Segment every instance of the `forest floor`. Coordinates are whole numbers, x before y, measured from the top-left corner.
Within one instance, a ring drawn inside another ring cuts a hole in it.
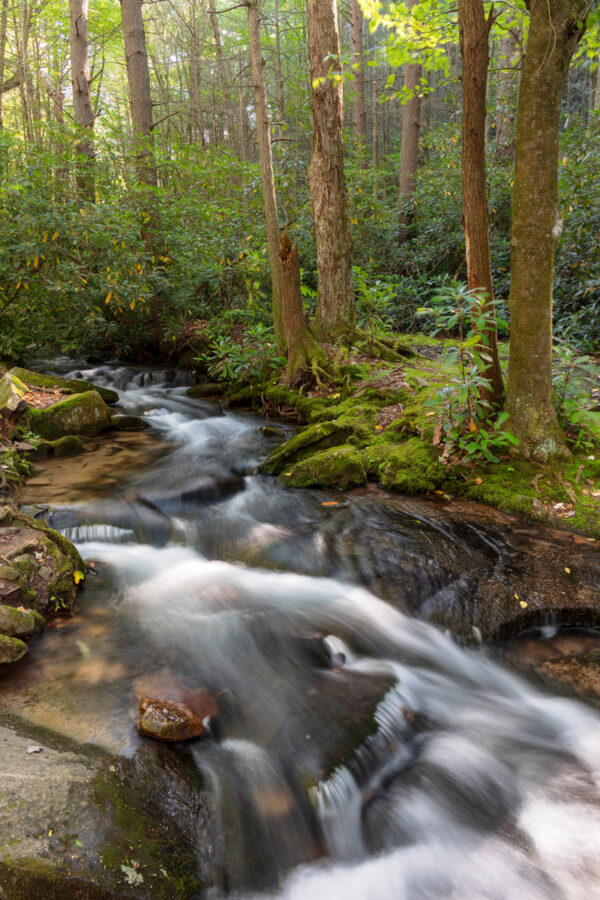
[[[304,426],[294,438],[275,450],[263,468],[266,473],[278,476],[288,487],[352,488],[371,481],[387,489],[409,494],[435,494],[449,500],[455,495],[556,527],[600,538],[600,376],[592,364],[579,369],[564,363],[557,376],[557,391],[564,410],[571,457],[542,464],[521,459],[517,450],[501,440],[488,446],[498,462],[488,462],[480,451],[467,458],[446,443],[444,426],[459,407],[451,407],[447,389],[461,380],[457,364],[448,362],[449,341],[417,335],[399,336],[392,362],[372,357],[366,350],[346,355],[341,364],[332,348],[327,348],[335,375],[311,389],[286,387],[284,374],[258,386],[231,384],[226,387],[226,402],[234,406],[249,404],[260,408],[264,416],[293,418]],[[201,396],[204,389],[201,384],[189,392]]]

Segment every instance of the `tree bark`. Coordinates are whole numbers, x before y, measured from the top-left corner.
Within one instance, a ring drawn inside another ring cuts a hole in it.
[[[3,95],[6,89],[4,88],[5,60],[5,52],[7,35],[8,13],[8,0],[2,0],[2,4],[0,14],[0,130],[3,130]]]
[[[530,27],[519,93],[516,134],[511,243],[511,333],[507,403],[512,430],[520,441],[520,454],[542,460],[567,452],[557,419],[552,394],[552,305],[554,253],[562,228],[558,199],[558,146],[561,99],[570,62],[582,33],[581,19],[585,20],[585,3],[580,0],[530,0]]]
[[[286,347],[283,323],[282,300],[283,295],[281,262],[279,257],[280,243],[280,234],[274,176],[271,140],[271,126],[268,110],[264,68],[265,64],[262,54],[260,39],[260,19],[264,0],[247,0],[250,51],[256,120],[256,129],[259,152],[265,212],[266,227],[272,286],[272,307],[276,341],[279,352],[283,353]]]
[[[320,369],[327,361],[324,351],[320,348],[307,326],[303,312],[298,248],[296,244],[292,245],[286,228],[280,242],[280,256],[282,269],[283,299],[283,322],[288,358],[286,379],[288,384],[293,384],[307,370],[317,378]]]
[[[405,243],[409,237],[409,230],[414,218],[414,212],[413,203],[417,177],[420,127],[422,99],[418,91],[422,76],[422,67],[420,63],[412,63],[405,66],[404,73],[404,89],[411,92],[409,98],[405,100],[402,117],[402,134],[400,168],[400,178],[399,243]],[[408,0],[408,8],[409,14],[418,0]]]
[[[88,0],[70,0],[70,42],[71,74],[73,94],[73,111],[75,123],[78,127],[80,134],[75,145],[75,151],[77,156],[76,169],[76,181],[78,192],[81,197],[93,202],[95,193],[93,170],[93,156],[94,152],[93,141],[94,115],[92,105],[89,72],[88,9]]]
[[[482,398],[492,406],[501,407],[504,395],[503,381],[498,352],[492,275],[490,255],[485,144],[489,28],[492,22],[486,22],[482,0],[459,0],[458,6],[462,68],[462,173],[463,219],[466,249],[468,289],[484,291],[487,296],[484,308],[492,322],[484,335],[488,345],[477,349],[487,361],[484,374],[490,383],[490,389]]]
[[[274,18],[275,30],[275,51],[278,109],[280,121],[279,132],[281,136],[282,133],[282,126],[286,119],[283,74],[281,56],[281,45],[279,0],[275,0]]]
[[[308,0],[308,31],[313,127],[313,154],[308,178],[312,201],[317,251],[318,291],[315,332],[320,339],[334,339],[351,333],[353,321],[352,248],[346,208],[346,192],[343,141],[343,100],[339,37],[337,23],[335,0]]]
[[[363,18],[361,9],[357,0],[350,0],[351,26],[355,97],[354,101],[353,116],[354,136],[359,156],[359,164],[361,169],[366,169],[368,165],[366,145],[367,141],[367,124],[365,90],[365,77],[363,43]]]
[[[517,33],[511,29],[499,40],[498,59],[499,73],[497,83],[495,129],[496,144],[495,155],[497,159],[507,161],[512,160],[514,148],[514,105],[516,89],[515,57],[517,46]]]
[[[229,86],[230,86],[231,80],[228,74],[223,51],[217,14],[214,0],[209,0],[209,14],[214,37],[217,65],[219,73],[227,123],[227,134],[228,140],[232,153],[236,153],[238,145],[237,132],[233,107]]]

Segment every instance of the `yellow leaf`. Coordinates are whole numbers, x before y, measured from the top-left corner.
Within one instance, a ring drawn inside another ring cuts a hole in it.
[[[59,236],[59,232],[57,231],[55,231],[52,237],[52,240],[56,240]]]
[[[37,256],[36,256],[33,264],[34,268],[38,268],[39,261],[39,257]]]
[[[290,477],[292,474],[292,472],[289,472],[285,473],[286,478],[287,477]]]
[[[82,581],[83,581],[85,577],[83,573],[79,570],[75,570],[73,574],[73,579],[75,584],[77,585]]]
[[[107,305],[110,301],[112,297],[112,291],[109,291],[105,299],[105,302]]]
[[[48,835],[50,838],[53,834],[53,829],[49,829],[48,834]]]
[[[132,312],[135,308],[135,299],[133,299],[130,304],[130,309]]]
[[[571,573],[571,569],[569,567],[565,567],[565,571],[568,575],[569,574]]]
[[[46,243],[48,239],[48,235],[47,232],[45,232],[42,239],[43,243]]]
[[[526,601],[522,600],[520,602],[520,606],[522,609],[526,609],[528,607],[528,603]]]
[[[19,290],[21,286],[21,280],[19,280],[16,285],[16,290]]]
[[[471,418],[469,424],[469,430],[470,432],[475,434],[478,432],[478,428],[472,417]]]

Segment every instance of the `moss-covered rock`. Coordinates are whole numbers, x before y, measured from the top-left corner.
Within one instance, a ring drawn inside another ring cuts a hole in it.
[[[30,636],[43,628],[44,624],[43,618],[36,611],[15,608],[10,606],[0,605],[0,632],[5,635],[17,637]]]
[[[85,452],[85,447],[82,440],[77,436],[73,435],[69,435],[52,442],[52,450],[55,457],[64,457],[76,455]]]
[[[27,386],[15,374],[7,373],[0,380],[0,414],[5,415],[10,415],[15,413],[27,391]]]
[[[344,445],[312,454],[291,466],[290,470],[281,474],[280,479],[283,483],[295,488],[314,487],[335,488],[341,490],[345,490],[366,484],[367,478],[360,453],[356,448],[350,445]]]
[[[0,634],[0,665],[13,663],[19,660],[27,653],[28,649],[27,644],[17,638]]]
[[[446,472],[443,466],[438,462],[435,452],[416,438],[412,438],[403,443],[375,443],[364,450],[362,456],[365,468],[370,477],[378,478],[384,488],[411,494],[426,493],[438,489],[444,484]]]
[[[341,427],[333,422],[320,422],[305,428],[273,452],[264,464],[262,470],[267,474],[278,474],[292,463],[314,451],[344,443],[350,433],[350,429],[346,427]]]
[[[67,379],[51,374],[43,374],[17,367],[11,369],[10,374],[15,376],[27,385],[34,387],[45,388],[56,388],[73,393],[83,393],[96,390],[98,392],[106,404],[111,404],[118,402],[119,397],[117,392],[113,390],[97,386],[91,383],[81,380]]]
[[[225,393],[225,385],[221,383],[205,383],[203,384],[195,385],[188,388],[186,392],[187,396],[197,399],[220,397]]]
[[[59,438],[73,435],[84,436],[94,436],[110,428],[112,424],[110,411],[101,397],[96,391],[89,391],[84,393],[73,395],[45,409],[36,409],[30,408],[23,417],[25,425],[33,432],[48,440],[55,440]]]

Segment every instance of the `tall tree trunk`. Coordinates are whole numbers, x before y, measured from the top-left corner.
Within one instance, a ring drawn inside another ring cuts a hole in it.
[[[275,0],[275,49],[277,96],[278,104],[278,111],[280,120],[279,133],[282,134],[282,126],[286,119],[283,76],[281,57],[280,15],[279,10],[279,0]]]
[[[246,0],[248,16],[250,51],[256,120],[256,129],[259,152],[266,224],[267,240],[272,282],[272,304],[274,325],[277,344],[280,353],[284,352],[286,344],[283,325],[282,298],[283,293],[281,261],[279,256],[280,246],[280,234],[274,176],[271,140],[271,127],[268,110],[264,68],[265,62],[262,56],[260,37],[260,19],[264,0]]]
[[[418,89],[422,78],[422,67],[420,63],[412,63],[405,66],[404,73],[404,90],[410,93],[404,104],[402,119],[402,135],[400,169],[400,191],[399,230],[398,239],[401,244],[408,240],[410,226],[414,217],[413,203],[416,183],[418,164],[419,136],[421,121],[421,110],[422,100]],[[418,0],[409,0],[408,9],[410,13]]]
[[[2,0],[2,4],[0,12],[0,86],[4,85],[5,63],[5,54],[7,34],[8,14],[8,0]],[[0,89],[0,130],[3,130],[3,110],[4,90]]]
[[[353,112],[354,136],[359,156],[359,162],[361,169],[365,169],[369,166],[366,154],[367,134],[367,123],[365,93],[365,80],[363,34],[363,18],[361,9],[357,0],[350,0],[351,28],[353,59],[354,82],[355,94]]]
[[[515,69],[515,57],[517,46],[517,34],[515,30],[511,29],[500,38],[498,52],[498,61],[499,73],[497,83],[495,124],[496,140],[495,154],[497,159],[504,160],[512,160],[514,145],[514,112],[513,105],[515,100],[517,79]]]
[[[231,80],[228,74],[223,51],[217,14],[214,0],[209,0],[209,14],[214,37],[216,57],[220,78],[224,104],[227,121],[227,134],[228,140],[232,153],[236,153],[238,143],[234,112],[229,88]]]
[[[158,183],[156,164],[154,155],[153,116],[145,32],[142,10],[142,0],[121,0],[124,44],[129,91],[131,122],[139,185],[143,190],[143,201],[141,235],[147,251],[156,266],[159,253],[158,227],[155,190]],[[150,308],[154,338],[158,347],[162,342],[161,298],[157,294],[151,299]]]
[[[494,306],[494,298],[490,255],[485,143],[489,29],[492,21],[486,22],[482,0],[458,0],[458,7],[462,64],[462,173],[463,219],[465,236],[468,286],[470,290],[479,289],[488,295],[484,309],[492,320],[485,335],[487,346],[480,348],[480,353],[487,359],[485,377],[489,380],[491,388],[482,399],[497,407],[502,405],[504,393],[503,382],[498,353]]]
[[[69,0],[70,12],[70,40],[71,74],[73,93],[73,111],[75,123],[81,132],[74,147],[77,156],[76,171],[76,182],[78,191],[81,197],[93,202],[95,191],[93,172],[93,138],[94,116],[91,98],[89,70],[88,9],[88,0]]]
[[[333,339],[351,333],[353,321],[352,247],[346,208],[346,193],[343,140],[343,100],[340,49],[335,0],[308,0],[308,32],[313,128],[313,154],[308,177],[312,201],[317,253],[318,291],[315,332],[322,339]]]
[[[563,227],[558,202],[558,145],[561,99],[570,62],[582,33],[581,20],[585,21],[585,0],[530,0],[530,27],[519,93],[516,136],[511,243],[511,329],[507,405],[512,429],[520,441],[520,451],[523,456],[544,460],[551,456],[567,452],[557,419],[552,394],[552,317],[554,253]]]
[[[157,187],[157,173],[154,154],[153,115],[145,32],[142,11],[142,0],[120,0],[122,13],[124,45],[129,92],[129,101],[136,158],[140,183],[150,187]]]

